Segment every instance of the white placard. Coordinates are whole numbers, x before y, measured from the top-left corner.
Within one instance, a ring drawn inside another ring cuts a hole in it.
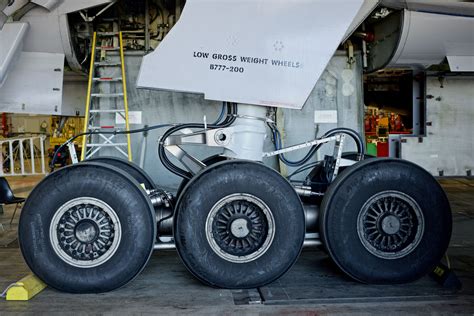
[[[316,124],[323,123],[337,123],[338,121],[337,114],[337,110],[316,110],[315,113],[315,122]]]
[[[234,0],[188,0],[180,19],[156,50],[144,57],[137,83],[137,88],[160,89],[196,93],[203,93],[206,99],[267,106],[301,109],[340,43],[350,24],[363,4],[363,0],[293,0],[254,0],[250,1]]]
[[[129,124],[142,124],[142,111],[129,111]],[[115,121],[117,125],[121,124],[125,124],[125,119],[118,113],[117,112]]]

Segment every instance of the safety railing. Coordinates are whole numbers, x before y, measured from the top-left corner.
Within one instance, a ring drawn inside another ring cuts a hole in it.
[[[22,138],[0,139],[0,176],[20,176],[39,175],[46,174],[45,155],[45,142],[46,136],[42,135],[28,138]]]

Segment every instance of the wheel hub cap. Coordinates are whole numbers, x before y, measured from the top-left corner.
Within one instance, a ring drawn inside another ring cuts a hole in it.
[[[232,235],[238,238],[243,238],[247,237],[250,232],[247,226],[248,222],[247,220],[241,218],[233,221],[231,225],[231,231]]]
[[[85,243],[91,243],[97,240],[99,228],[94,222],[87,220],[81,220],[77,225],[75,229],[75,236],[80,242]]]
[[[222,258],[230,262],[241,263],[253,261],[265,253],[269,248],[274,237],[274,221],[272,213],[266,204],[258,198],[252,195],[239,193],[230,195],[222,199],[214,205],[209,214],[206,221],[206,237],[213,251]]]
[[[98,266],[108,260],[116,251],[120,242],[121,236],[121,226],[117,215],[111,207],[102,201],[94,198],[77,198],[66,203],[58,209],[54,216],[50,226],[50,238],[55,252],[63,261],[76,267],[87,268]]]
[[[397,217],[393,215],[388,215],[382,220],[381,227],[383,232],[389,235],[393,235],[400,231],[400,219]]]
[[[418,204],[409,196],[401,192],[395,191],[384,191],[373,196],[365,203],[358,215],[357,228],[359,237],[363,245],[369,252],[378,257],[385,259],[395,259],[403,257],[412,252],[420,242],[424,229],[424,223],[423,214]]]

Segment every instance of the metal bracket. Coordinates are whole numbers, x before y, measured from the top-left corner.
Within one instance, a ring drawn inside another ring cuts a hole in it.
[[[2,30],[4,25],[6,22],[8,18],[1,10],[0,8],[0,31]]]
[[[342,134],[340,134],[335,137],[337,137],[334,149],[334,155],[336,159],[336,161],[331,182],[334,181],[338,174],[341,163],[341,159],[343,150],[343,147],[346,135]]]
[[[347,50],[348,58],[347,63],[350,69],[353,65],[356,61],[354,57],[354,47],[351,41],[349,39],[346,43],[345,47]]]
[[[320,139],[317,139],[296,145],[270,152],[267,152],[263,154],[263,158],[266,158],[286,153],[310,147],[321,144],[327,143],[331,141],[338,140],[339,134],[338,136],[334,136]]]
[[[171,145],[173,146],[167,146],[164,148],[168,151],[180,161],[186,168],[186,169],[194,175],[204,168],[206,167],[206,165],[196,158],[189,154],[180,147],[176,145]]]
[[[234,132],[234,127],[227,127],[229,128],[224,128],[205,130],[194,132],[187,130],[182,130],[183,134],[181,135],[172,135],[167,138],[165,142],[165,147],[177,145],[206,145],[210,147],[224,147],[228,145]]]
[[[13,1],[11,0],[0,0],[0,11],[3,11],[7,6],[11,6],[12,3],[13,5]]]
[[[229,144],[233,130],[233,127],[228,128],[205,130],[194,132],[188,129],[186,130],[182,130],[183,135],[172,135],[167,138],[164,144],[166,150],[179,160],[185,167],[186,169],[194,175],[207,166],[196,158],[188,153],[179,146],[182,145],[206,145],[210,147],[224,147]]]
[[[335,179],[338,174],[341,163],[344,165],[350,165],[349,161],[341,158],[342,156],[344,142],[346,135],[342,134],[339,134],[334,136],[320,139],[315,139],[315,140],[292,146],[278,150],[270,152],[264,153],[263,156],[265,158],[274,156],[298,150],[309,147],[315,146],[333,141],[335,141],[334,154],[336,161],[334,170],[333,175],[331,181]]]
[[[101,10],[94,16],[90,17],[87,16],[87,10],[85,14],[81,11],[79,12],[81,16],[85,22],[93,22],[96,18],[102,14],[115,4],[118,1],[114,1],[110,3]]]
[[[67,144],[67,145],[70,155],[72,162],[72,164],[77,164],[79,161],[77,155],[76,149],[75,148],[74,143],[71,142]]]
[[[3,26],[6,22],[8,18],[6,14],[4,14],[3,10],[10,4],[9,0],[0,0],[0,30],[2,30]]]

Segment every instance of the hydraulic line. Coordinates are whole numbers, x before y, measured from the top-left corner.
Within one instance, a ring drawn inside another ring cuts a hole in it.
[[[58,148],[55,152],[52,158],[50,165],[51,171],[54,171],[54,166],[59,152],[61,152],[65,147],[76,139],[82,136],[96,135],[100,134],[105,135],[123,135],[140,133],[144,133],[149,131],[169,127],[173,127],[166,132],[162,139],[164,140],[173,133],[180,130],[185,128],[204,128],[204,124],[192,124],[163,124],[155,125],[133,130],[125,131],[100,131],[93,131],[89,132],[81,133],[69,139]],[[220,114],[218,118],[214,124],[208,125],[208,128],[217,128],[226,127],[233,123],[235,120],[237,112],[237,108],[236,104],[224,103]],[[228,114],[225,120],[221,123],[219,123],[222,119],[224,115],[226,106]],[[174,165],[170,162],[173,167],[179,168]],[[171,133],[167,133],[172,130],[175,130]],[[194,126],[195,127],[190,127],[190,125]],[[166,155],[164,156],[167,159]]]
[[[226,108],[226,102],[223,102],[220,114],[219,115],[219,116],[214,123],[211,124],[215,125],[219,124],[219,123],[223,118],[225,114]]]
[[[189,172],[177,166],[170,161],[166,154],[164,144],[167,138],[180,130],[185,129],[202,129],[206,128],[205,124],[192,123],[184,124],[178,125],[167,130],[160,140],[158,148],[158,154],[161,161],[166,168],[171,172],[179,176],[188,180],[192,178],[192,174]],[[237,111],[237,104],[227,104],[228,110],[228,114],[225,120],[221,123],[217,124],[212,124],[206,126],[210,129],[223,128],[228,127],[234,123],[236,119]]]
[[[81,133],[69,139],[64,143],[60,146],[58,148],[55,152],[52,158],[50,165],[51,170],[54,171],[54,166],[58,153],[62,151],[65,147],[76,139],[83,136],[96,135],[102,134],[103,135],[121,135],[141,133],[147,132],[151,130],[154,130],[172,126],[176,126],[176,124],[160,124],[158,125],[150,126],[139,129],[124,131],[96,131]]]
[[[365,150],[363,140],[361,136],[355,131],[351,129],[347,128],[336,128],[331,130],[324,134],[321,138],[325,138],[333,136],[341,133],[345,134],[349,136],[356,142],[357,150],[360,155],[365,155]],[[285,164],[291,167],[299,167],[307,163],[322,145],[322,144],[312,147],[309,151],[304,157],[297,161],[291,161],[286,158],[283,154],[279,155],[279,159]],[[281,136],[279,131],[275,125],[269,125],[269,126],[272,131],[276,150],[282,149]]]
[[[148,131],[168,127],[172,127],[164,133],[159,143],[158,150],[159,158],[165,167],[171,172],[186,179],[191,179],[193,174],[177,166],[171,162],[166,154],[164,144],[167,138],[178,131],[185,129],[202,129],[207,128],[212,129],[228,127],[234,123],[237,117],[237,104],[233,103],[224,103],[220,115],[214,123],[206,126],[201,123],[171,124],[163,124],[127,131],[115,131],[111,132],[103,131],[97,131],[82,133],[71,138],[59,147],[54,154],[50,166],[53,171],[54,166],[58,153],[62,151],[65,147],[79,137],[99,134],[110,135],[117,135],[143,133]],[[351,137],[356,143],[358,153],[363,156],[365,152],[364,144],[361,136],[354,130],[347,128],[335,128],[324,134],[322,138],[330,137],[342,133]],[[301,159],[297,161],[289,161],[283,154],[279,155],[279,159],[288,166],[295,167],[299,167],[307,163],[322,145],[322,144],[312,147],[306,155]],[[278,150],[282,148],[281,139],[281,134],[274,124],[268,124],[272,131],[276,149]],[[224,110],[227,106],[227,115],[224,121],[220,122],[224,115]]]

